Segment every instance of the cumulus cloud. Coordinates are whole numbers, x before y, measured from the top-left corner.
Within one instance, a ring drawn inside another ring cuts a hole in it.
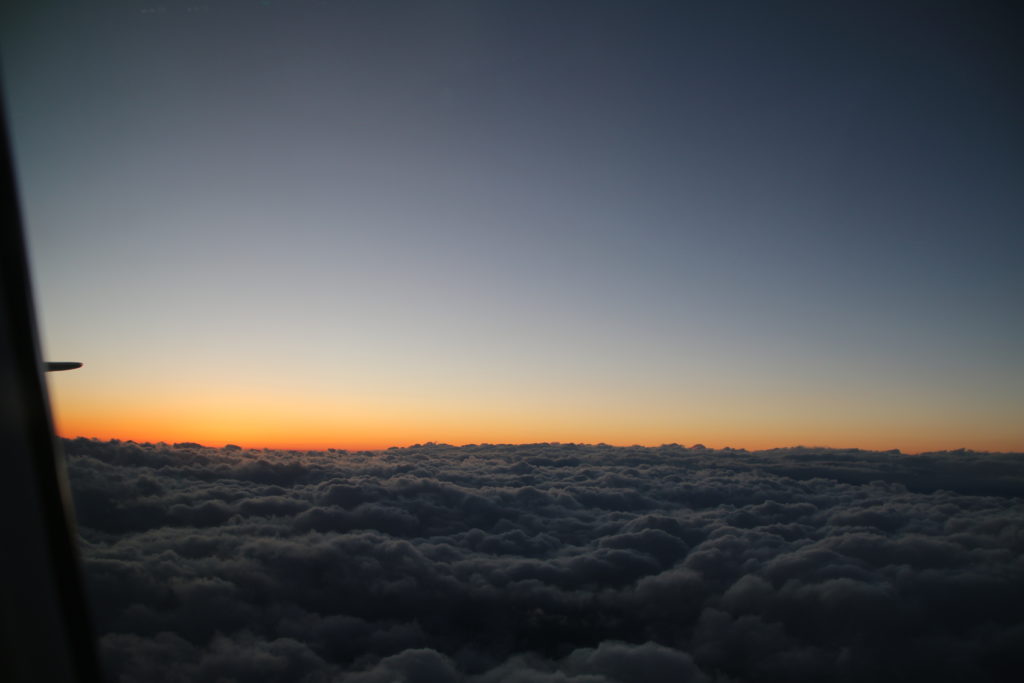
[[[754,453],[677,446],[620,448],[561,444],[451,446],[431,444],[377,452],[273,452],[79,439],[65,442],[93,605],[107,674],[112,681],[377,681],[495,683],[538,681],[584,683],[839,680],[1015,680],[1024,663],[1018,644],[1024,640],[1024,455],[959,452],[916,455],[802,448]]]

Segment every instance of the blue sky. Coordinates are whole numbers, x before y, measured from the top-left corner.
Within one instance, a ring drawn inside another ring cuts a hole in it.
[[[106,2],[83,8],[33,4],[7,10],[4,68],[47,354],[87,362],[86,371],[52,380],[58,418],[65,434],[384,446],[419,441],[579,440],[624,443],[696,442],[756,447],[806,443],[866,447],[1023,449],[1022,218],[1019,50],[1012,32],[1015,15],[990,3],[775,3],[409,3],[238,2],[186,5]]]

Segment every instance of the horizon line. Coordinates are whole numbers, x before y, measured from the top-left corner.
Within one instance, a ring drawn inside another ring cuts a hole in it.
[[[67,441],[84,440],[108,443],[129,443],[139,445],[166,446],[174,448],[200,448],[216,450],[274,451],[285,452],[336,452],[349,453],[370,452],[374,453],[425,447],[444,447],[459,448],[479,446],[524,446],[547,445],[624,449],[631,448],[657,449],[662,448],[678,448],[682,450],[733,453],[763,453],[793,451],[855,452],[900,455],[958,454],[1024,455],[1024,450],[993,451],[975,449],[963,446],[935,450],[905,451],[899,448],[876,449],[853,446],[841,446],[796,444],[761,448],[748,448],[727,446],[715,447],[697,441],[690,446],[676,442],[669,442],[652,445],[638,443],[618,444],[603,442],[565,441],[481,442],[451,443],[444,441],[426,441],[402,445],[393,445],[381,447],[357,447],[349,448],[334,446],[283,446],[279,445],[259,446],[227,442],[219,446],[213,446],[193,441],[140,440],[114,437],[106,438],[81,435],[71,437],[56,434],[57,438]]]

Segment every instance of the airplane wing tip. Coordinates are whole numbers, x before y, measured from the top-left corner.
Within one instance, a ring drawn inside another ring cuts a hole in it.
[[[46,372],[71,370],[79,368],[83,366],[83,363],[79,362],[45,362],[44,366]]]

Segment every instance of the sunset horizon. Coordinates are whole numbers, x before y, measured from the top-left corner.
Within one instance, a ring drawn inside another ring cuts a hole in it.
[[[101,431],[66,431],[57,420],[57,436],[71,440],[79,438],[103,441],[118,441],[159,444],[193,443],[212,448],[220,448],[229,445],[255,450],[318,451],[379,451],[412,447],[425,444],[439,444],[455,446],[494,445],[571,444],[585,446],[608,446],[617,448],[674,446],[712,450],[738,450],[752,452],[764,452],[800,449],[837,451],[856,450],[879,452],[898,452],[904,456],[931,453],[970,452],[993,454],[1024,454],[1024,447],[1008,444],[1003,446],[997,441],[981,445],[969,443],[944,443],[923,440],[917,446],[881,440],[876,442],[862,440],[836,441],[797,438],[789,441],[750,441],[693,437],[688,439],[592,438],[543,433],[519,438],[452,436],[426,434],[392,441],[382,440],[355,441],[344,437],[287,437],[247,438],[241,435],[218,431],[206,432],[181,429],[155,433],[133,432],[129,430]]]
[[[41,419],[46,454],[24,461],[60,468],[42,493],[56,500],[39,523],[74,517],[82,572],[106,683],[759,683],[1016,681],[1024,667],[1024,83],[1024,5],[988,0],[772,0],[427,0],[13,0],[0,7],[0,60],[23,232],[36,329],[19,329],[43,358],[51,424]]]
[[[952,448],[1024,451],[1024,317],[1017,315],[1024,289],[1020,135],[1006,44],[989,14],[964,7],[936,14],[886,10],[883,23],[863,9],[678,7],[660,3],[492,7],[456,2],[436,8],[302,0],[258,8],[222,0],[200,12],[133,12],[116,4],[94,14],[34,7],[11,19],[4,64],[44,358],[85,362],[85,367],[49,377],[60,433],[299,446],[383,447],[420,441],[698,442],[752,449],[807,443],[914,452]]]
[[[751,408],[749,417],[698,406],[688,415],[642,406],[640,411],[614,401],[594,402],[591,396],[576,404],[568,397],[536,406],[527,398],[504,397],[487,405],[465,393],[447,400],[443,389],[434,400],[386,392],[364,398],[335,396],[313,402],[294,389],[261,394],[220,388],[198,396],[186,391],[146,389],[145,394],[118,396],[108,389],[98,393],[87,368],[49,377],[56,428],[61,437],[243,445],[247,448],[377,450],[430,442],[454,444],[514,444],[553,442],[655,447],[664,444],[701,444],[714,449],[731,448],[759,451],[799,446],[884,451],[896,449],[906,454],[962,450],[1014,453],[1024,452],[1024,437],[1010,415],[947,414],[939,421],[919,404],[893,415],[885,405],[853,418],[843,413],[856,407],[823,401],[823,396],[812,396],[812,404],[798,404],[802,414],[793,416],[794,406]],[[252,378],[239,373],[235,381],[250,383]]]

